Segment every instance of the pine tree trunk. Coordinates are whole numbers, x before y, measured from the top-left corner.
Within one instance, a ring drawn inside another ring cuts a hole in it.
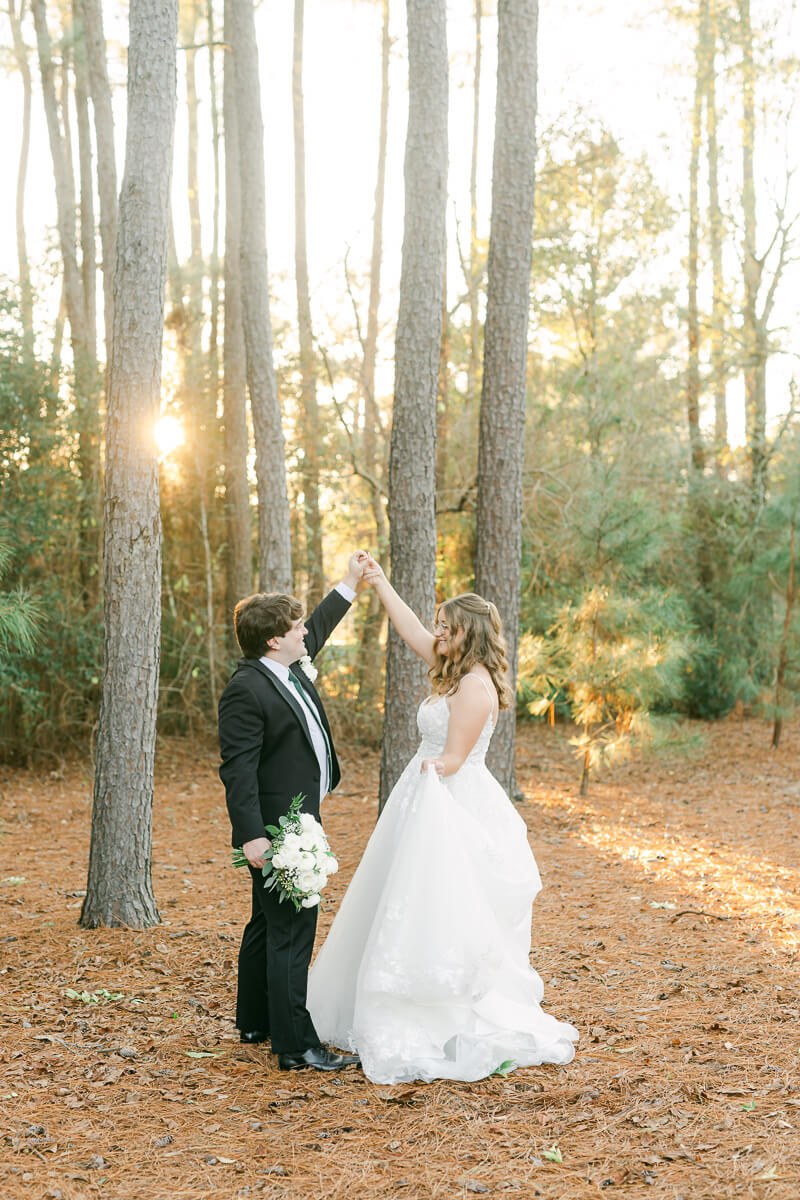
[[[692,476],[702,473],[704,466],[704,453],[700,427],[700,324],[698,302],[699,244],[699,199],[698,190],[704,94],[705,90],[704,45],[708,15],[708,0],[700,0],[698,8],[698,22],[689,181],[689,242],[688,265],[688,366],[686,382],[686,405],[690,452],[690,469]]]
[[[719,154],[717,124],[716,83],[716,8],[709,29],[706,98],[707,142],[707,155],[709,186],[709,223],[712,276],[712,301],[710,339],[711,377],[714,401],[714,437],[717,472],[724,476],[727,472],[728,429],[726,395],[726,373],[724,343],[725,321],[723,265],[722,261],[723,225],[719,193]]]
[[[225,149],[225,246],[224,269],[224,358],[223,373],[224,467],[226,533],[226,601],[229,648],[235,656],[236,650],[232,621],[233,610],[237,601],[251,593],[253,581],[252,540],[249,487],[247,475],[248,440],[245,345],[243,333],[240,257],[241,192],[234,78],[236,63],[232,50],[232,0],[225,0],[223,39],[226,45],[223,76],[223,106]]]
[[[766,358],[765,339],[761,336],[757,307],[762,265],[757,255],[756,240],[756,201],[754,173],[755,127],[755,70],[750,9],[750,0],[738,0],[739,32],[742,55],[742,168],[743,174],[742,207],[744,220],[743,261],[744,300],[742,333],[745,356],[745,406],[747,435],[751,472],[751,506],[755,517],[760,511],[765,500],[767,463],[765,374]]]
[[[389,25],[389,0],[382,0],[381,71],[381,93],[377,166],[374,206],[367,326],[362,369],[362,388],[364,407],[363,456],[365,472],[370,476],[370,501],[375,531],[375,547],[373,551],[379,561],[384,561],[388,550],[388,530],[383,497],[377,483],[384,475],[383,462],[379,465],[378,442],[380,431],[375,385],[383,242],[383,226],[388,128],[390,40]],[[363,708],[372,706],[379,675],[380,640],[384,611],[375,589],[369,589],[367,609],[361,630],[358,664],[358,707]]]
[[[63,131],[60,123],[50,36],[47,24],[45,0],[32,0],[42,82],[42,88],[54,174],[58,233],[63,263],[64,293],[72,345],[75,385],[74,401],[77,415],[78,435],[78,465],[82,484],[79,519],[79,575],[84,608],[89,609],[96,599],[100,544],[99,511],[100,469],[97,367],[86,318],[86,306],[81,269],[78,263],[75,208],[68,112],[68,76],[65,59],[63,75]]]
[[[538,0],[499,0],[497,91],[483,376],[480,415],[478,463],[478,500],[476,530],[476,591],[495,602],[502,618],[508,644],[511,687],[515,686],[519,640],[520,580],[522,540],[522,481],[524,450],[528,321],[534,210]],[[490,749],[488,763],[504,788],[515,794],[515,712],[513,708],[501,714]]]
[[[796,519],[792,518],[790,529],[790,545],[787,584],[785,598],[785,614],[779,652],[776,676],[775,701],[776,712],[771,743],[772,748],[778,749],[783,727],[783,706],[785,702],[785,679],[788,666],[791,625],[795,596],[795,547]]]
[[[101,925],[142,927],[159,922],[151,880],[151,834],[161,602],[161,527],[159,507],[157,456],[151,430],[159,407],[169,211],[169,194],[176,101],[177,0],[131,0],[125,170],[120,199],[107,422],[104,562],[105,664],[98,736],[88,886],[80,921],[85,928]]]
[[[99,226],[102,258],[106,362],[110,357],[109,346],[113,324],[113,276],[116,247],[117,198],[117,179],[112,101],[107,69],[101,0],[78,0],[83,17],[90,93],[93,105],[97,160],[98,191],[100,212]]]
[[[209,47],[209,88],[212,138],[213,182],[212,244],[210,260],[209,299],[210,316],[209,339],[209,372],[211,383],[211,393],[210,398],[212,411],[216,414],[219,397],[219,293],[220,271],[219,245],[220,211],[220,142],[217,74],[216,67],[214,9],[213,0],[207,0],[207,28]]]
[[[323,544],[319,497],[319,451],[320,433],[316,387],[316,372],[311,313],[306,233],[305,143],[303,86],[303,46],[304,0],[294,0],[294,21],[292,87],[294,150],[295,252],[301,392],[301,426],[303,443],[302,474],[304,499],[303,510],[304,518],[307,585],[307,609],[312,610],[322,599],[324,587]]]
[[[93,169],[91,131],[90,124],[88,70],[85,39],[80,1],[73,2],[75,88],[78,141],[81,265],[84,313],[88,351],[92,361],[96,363],[97,349],[97,290]]]
[[[263,591],[292,591],[291,543],[283,432],[273,360],[273,343],[269,307],[263,125],[253,0],[230,0],[231,9],[241,197],[247,199],[240,206],[241,226],[240,260],[243,322],[247,376],[254,427],[259,508],[259,586]]]
[[[445,255],[445,221],[447,178],[448,73],[445,0],[408,0],[409,110],[405,163],[405,218],[395,362],[395,393],[390,452],[389,518],[392,577],[395,588],[424,621],[432,619],[435,602],[436,540],[435,495],[435,435]],[[390,628],[388,650],[379,802],[383,804],[417,742],[416,709],[427,690],[426,668]]]
[[[475,0],[475,44],[473,78],[473,119],[470,182],[470,246],[469,269],[470,347],[467,396],[471,409],[477,399],[480,368],[479,278],[477,235],[477,190],[482,44],[482,0]]]
[[[778,749],[783,727],[783,706],[785,702],[785,679],[788,666],[791,625],[795,596],[795,543],[796,521],[793,517],[790,528],[790,544],[788,574],[785,598],[785,614],[779,652],[776,676],[775,703],[776,711],[771,744],[773,748]]]
[[[11,26],[15,59],[23,84],[23,111],[21,139],[16,188],[16,235],[19,272],[20,306],[23,334],[23,353],[26,364],[32,364],[34,355],[33,298],[25,229],[25,195],[30,142],[32,95],[32,82],[27,48],[23,40],[21,21],[24,8],[24,0],[20,0],[20,10],[17,14],[15,0],[9,0],[8,11]]]

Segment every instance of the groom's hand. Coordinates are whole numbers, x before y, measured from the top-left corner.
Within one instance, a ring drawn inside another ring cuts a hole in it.
[[[265,836],[243,843],[242,850],[249,863],[253,868],[258,869],[262,868],[264,864],[264,853],[271,847],[271,843]]]
[[[359,582],[362,578],[364,567],[369,558],[367,551],[360,549],[353,553],[348,560],[348,572],[342,582],[355,591]]]

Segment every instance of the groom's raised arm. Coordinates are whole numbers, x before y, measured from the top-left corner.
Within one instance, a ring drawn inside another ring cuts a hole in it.
[[[313,659],[328,639],[333,630],[349,609],[355,597],[357,586],[362,574],[364,565],[368,557],[365,551],[356,551],[349,559],[347,573],[341,581],[320,603],[305,621],[307,632],[305,639],[307,653]]]

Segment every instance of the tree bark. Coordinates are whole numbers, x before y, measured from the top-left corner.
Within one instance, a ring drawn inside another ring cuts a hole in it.
[[[94,188],[89,102],[88,70],[84,26],[80,0],[74,0],[73,9],[75,88],[78,141],[81,265],[84,313],[88,352],[92,361],[96,363],[97,353],[97,275],[95,233]]]
[[[766,444],[766,397],[765,392],[766,340],[761,334],[758,312],[758,296],[763,266],[757,255],[756,197],[754,175],[755,129],[755,70],[750,9],[750,0],[738,0],[739,29],[742,57],[742,206],[744,220],[743,257],[744,304],[742,330],[745,355],[745,406],[747,435],[751,474],[751,504],[754,514],[760,512],[766,496],[767,451]]]
[[[716,7],[711,15],[709,32],[706,93],[707,153],[709,188],[709,224],[712,277],[712,298],[710,342],[711,375],[714,403],[714,450],[717,470],[720,475],[727,475],[728,428],[726,394],[726,373],[724,344],[725,326],[724,285],[722,254],[723,238],[723,224],[719,193],[719,158],[716,93],[716,27],[717,15]]]
[[[212,388],[213,413],[216,413],[219,389],[219,335],[218,331],[219,309],[219,280],[220,272],[219,249],[220,205],[220,142],[217,75],[216,68],[214,10],[213,0],[207,0],[207,28],[209,47],[209,89],[212,133],[213,185],[212,243],[210,263],[209,297],[210,315],[209,346],[209,365]]]
[[[482,0],[475,0],[475,42],[473,84],[473,119],[470,182],[470,238],[469,271],[470,349],[468,375],[468,399],[471,409],[477,398],[480,367],[479,277],[477,239],[477,189],[479,133],[482,41]]]
[[[33,364],[34,352],[33,297],[27,248],[25,225],[25,195],[30,142],[32,95],[32,81],[27,49],[22,34],[22,21],[25,10],[25,0],[20,0],[18,12],[15,0],[9,0],[8,7],[16,63],[23,82],[23,113],[21,139],[16,188],[16,210],[15,215],[20,294],[20,310],[23,334],[23,354],[27,365]]]
[[[322,600],[324,585],[323,548],[319,495],[319,449],[320,433],[316,386],[316,371],[311,313],[307,250],[303,75],[303,48],[304,0],[295,0],[294,15],[292,88],[294,148],[295,251],[301,393],[303,467],[302,472],[304,502],[303,506],[307,581],[307,609],[311,610]]]
[[[447,172],[448,73],[445,0],[408,0],[409,110],[405,160],[405,217],[395,361],[395,394],[390,450],[389,522],[393,585],[423,620],[431,620],[435,603],[436,543],[435,494],[435,436],[445,256],[445,227]],[[425,667],[390,627],[388,647],[379,803],[383,804],[417,742],[416,707],[428,690]]]
[[[223,401],[225,510],[226,526],[226,598],[228,647],[235,655],[236,647],[232,619],[235,603],[252,592],[253,572],[249,486],[247,472],[248,443],[245,345],[243,332],[240,257],[241,194],[235,89],[236,60],[232,51],[232,0],[225,0],[223,40],[226,44],[223,77],[223,106],[225,149],[225,208]]]
[[[104,332],[107,364],[110,356],[109,347],[113,323],[113,276],[116,239],[117,207],[118,203],[113,111],[110,86],[108,77],[101,0],[79,0],[83,18],[90,93],[93,107],[97,157],[98,192],[100,213],[99,224],[101,246],[104,305]]]
[[[381,290],[383,227],[388,129],[390,41],[389,22],[389,0],[382,1],[381,70],[381,93],[376,181],[374,197],[373,223],[367,325],[363,351],[362,388],[364,407],[363,456],[365,473],[370,477],[369,496],[375,530],[376,554],[379,561],[383,561],[388,551],[388,530],[383,496],[376,482],[384,477],[384,450],[378,451],[380,424],[375,391],[375,370],[377,354],[378,324]],[[371,706],[379,679],[380,635],[383,622],[383,609],[375,589],[369,589],[367,608],[361,631],[358,661],[358,704],[360,708]]]
[[[31,0],[36,30],[44,103],[54,172],[58,231],[64,271],[64,292],[73,353],[75,402],[79,435],[78,464],[82,483],[79,520],[79,570],[83,605],[88,609],[94,604],[99,558],[99,513],[100,467],[97,397],[97,368],[88,328],[82,274],[78,263],[74,193],[67,107],[68,83],[66,72],[63,84],[64,130],[60,124],[49,30],[47,25],[45,0]]]
[[[499,0],[497,90],[483,376],[479,429],[477,518],[476,523],[476,591],[495,602],[502,618],[508,644],[510,685],[515,688],[519,638],[520,584],[522,537],[522,480],[524,448],[528,322],[534,202],[538,0]],[[515,712],[513,708],[501,714],[489,754],[488,763],[505,789],[515,794]]]
[[[783,708],[785,701],[785,680],[789,659],[789,645],[795,594],[794,580],[795,574],[795,546],[796,520],[793,516],[790,527],[790,540],[788,573],[785,597],[785,613],[779,652],[776,676],[775,701],[776,712],[771,743],[772,748],[777,749],[780,743],[784,719]]]
[[[700,424],[700,323],[698,302],[699,246],[699,198],[698,191],[703,109],[705,89],[705,41],[707,34],[708,0],[700,0],[698,8],[698,21],[689,183],[688,315],[688,365],[686,381],[686,405],[690,452],[690,470],[693,475],[702,473],[705,463]]]
[[[108,395],[104,562],[105,664],[98,736],[88,886],[80,921],[86,928],[101,925],[144,927],[159,922],[151,881],[151,833],[161,601],[161,540],[157,456],[152,430],[159,408],[169,213],[169,195],[176,101],[177,0],[131,0],[125,171],[121,191],[114,293],[114,317]]]
[[[231,0],[232,42],[235,67],[234,83],[236,99],[241,197],[248,197],[241,205],[240,262],[247,378],[254,426],[259,507],[259,585],[263,591],[292,591],[291,543],[283,432],[273,360],[273,343],[269,307],[263,125],[253,0]]]

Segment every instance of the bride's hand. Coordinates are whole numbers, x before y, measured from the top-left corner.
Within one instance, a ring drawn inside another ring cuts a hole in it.
[[[437,774],[440,778],[444,773],[444,762],[440,759],[426,759],[422,761],[421,769],[421,773],[425,773],[429,767],[433,767]]]
[[[373,557],[369,555],[363,569],[362,577],[365,582],[373,585],[386,578],[383,570]]]

